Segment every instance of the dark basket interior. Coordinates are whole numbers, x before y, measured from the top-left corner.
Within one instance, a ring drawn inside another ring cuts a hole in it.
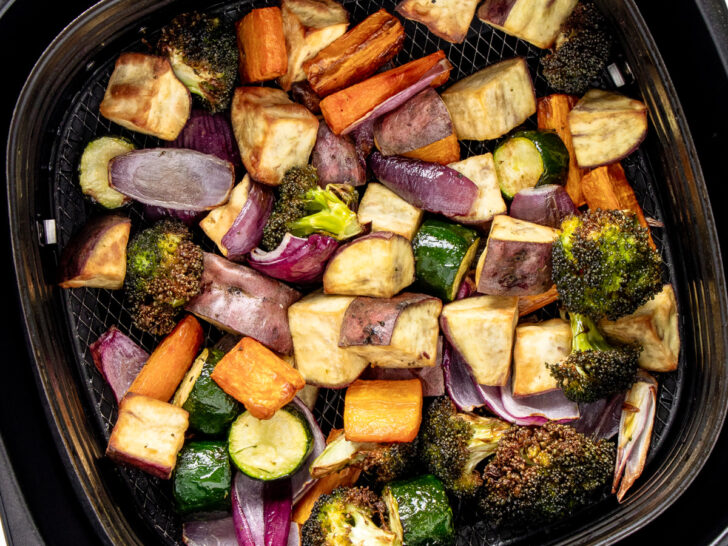
[[[75,94],[66,100],[71,104],[56,132],[49,165],[52,213],[57,225],[58,243],[56,258],[69,239],[98,208],[82,197],[78,183],[77,166],[84,147],[93,138],[108,134],[121,135],[130,139],[139,147],[152,147],[162,144],[156,139],[126,130],[99,116],[98,109],[116,57],[121,50],[147,51],[146,39],[153,43],[157,27],[150,23],[149,28],[140,26],[124,35],[119,50],[98,55],[86,67],[86,77],[69,90]],[[159,340],[136,329],[125,306],[122,292],[92,289],[74,289],[62,292],[69,332],[75,352],[75,361],[89,416],[100,444],[105,445],[116,417],[116,402],[112,392],[94,365],[88,348],[109,326],[116,325],[150,352]],[[431,34],[423,25],[404,20],[406,38],[403,50],[396,59],[397,64],[443,49],[454,67],[450,77],[450,84],[494,62],[515,56],[527,58],[538,96],[551,92],[541,73],[539,59],[543,51],[523,41],[493,29],[475,18],[464,44],[451,44]],[[181,544],[181,520],[173,510],[169,482],[160,481],[134,469],[115,467],[112,472],[126,487],[134,505],[126,508],[138,513],[164,544]],[[537,528],[495,532],[466,507],[457,505],[459,536],[458,544],[505,544],[533,542],[535,536],[548,536],[553,539],[563,532],[568,532],[569,522],[563,522],[549,529]],[[655,176],[647,153],[639,149],[622,163],[647,216],[660,221],[663,217],[655,191]],[[675,417],[682,374],[678,372],[660,375],[659,401],[650,457],[658,451]],[[314,412],[325,434],[333,427],[342,427],[343,391],[322,389]],[[253,6],[259,7],[273,2],[242,1],[213,5],[210,11],[236,21]],[[354,24],[376,10],[373,5],[363,0],[344,1]],[[493,142],[465,141],[462,150],[462,158],[492,151]],[[653,236],[667,264],[666,281],[673,277],[671,255],[663,240],[661,228],[652,229]],[[589,518],[599,511],[614,508],[615,500],[606,496],[600,504],[587,510],[575,518]],[[135,231],[145,225],[140,208],[133,206],[129,209]],[[208,344],[214,344],[223,334],[208,324],[206,331]],[[212,244],[197,230],[195,239],[208,250],[213,251]],[[625,67],[625,62],[617,47],[613,57],[618,66]],[[621,90],[635,97],[639,96],[638,88],[633,84]],[[613,88],[611,81],[606,75],[596,84],[604,88]],[[396,2],[387,0],[376,5],[392,11]],[[539,317],[553,315],[557,311],[553,307],[540,312]],[[526,123],[526,127],[535,127],[535,116]]]

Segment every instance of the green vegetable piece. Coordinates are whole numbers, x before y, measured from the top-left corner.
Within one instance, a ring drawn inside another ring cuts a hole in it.
[[[478,235],[476,231],[455,223],[432,219],[424,222],[413,240],[413,249],[416,263],[415,268],[416,278],[426,291],[431,292],[444,301],[453,301],[457,294],[462,278],[467,272],[475,256],[479,241]]]
[[[225,441],[194,441],[185,445],[179,454],[173,480],[173,493],[176,504],[181,513],[208,512],[229,509],[232,480],[232,474]]]
[[[395,531],[401,527],[403,542],[406,546],[433,546],[448,545],[454,542],[454,535],[453,514],[442,482],[432,475],[426,475],[404,480],[393,482],[384,488],[382,495],[389,513],[390,524]]]
[[[128,203],[132,200],[109,185],[108,164],[113,158],[131,151],[135,149],[134,144],[123,137],[105,136],[92,140],[84,150],[79,165],[79,182],[83,193],[107,209],[116,209]]]

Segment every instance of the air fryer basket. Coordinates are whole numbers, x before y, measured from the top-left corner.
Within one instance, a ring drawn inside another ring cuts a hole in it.
[[[169,0],[112,0],[99,3],[70,25],[46,51],[31,75],[18,102],[8,142],[8,192],[15,264],[29,341],[39,385],[47,401],[47,409],[62,456],[79,495],[102,540],[114,544],[180,543],[181,523],[172,508],[169,485],[136,470],[112,465],[102,455],[117,412],[114,396],[94,366],[87,346],[114,323],[150,351],[157,340],[134,329],[120,292],[89,289],[61,290],[53,286],[59,251],[95,210],[81,195],[76,173],[79,157],[88,140],[104,134],[123,134],[141,147],[158,145],[155,139],[121,129],[98,115],[98,107],[117,55],[124,50],[143,51],[159,27],[176,14],[191,9],[207,10],[235,20],[253,7],[273,3],[248,0],[202,4]],[[610,497],[570,519],[550,527],[496,533],[465,507],[459,507],[459,544],[575,543],[612,542],[647,523],[669,505],[695,476],[711,450],[725,417],[728,383],[724,380],[726,296],[718,244],[706,191],[687,127],[663,64],[632,1],[604,0],[601,4],[622,44],[614,60],[634,82],[624,92],[645,99],[651,111],[649,136],[639,151],[622,162],[647,215],[663,222],[666,228],[652,230],[678,297],[682,345],[679,371],[660,375],[659,402],[650,456],[645,474],[621,506]],[[424,26],[405,20],[406,41],[398,63],[443,49],[454,66],[451,83],[503,58],[526,56],[539,97],[549,91],[539,69],[540,50],[475,20],[463,45],[450,44],[430,34]],[[341,424],[342,392],[322,389],[315,413],[325,432]],[[365,0],[343,0],[355,24],[376,9]],[[42,246],[42,220],[55,219],[59,245]],[[465,142],[463,157],[493,150],[481,142]],[[135,227],[143,224],[139,208],[129,209]],[[221,337],[215,328],[206,328],[209,344]],[[395,2],[388,0],[375,4],[393,10]]]

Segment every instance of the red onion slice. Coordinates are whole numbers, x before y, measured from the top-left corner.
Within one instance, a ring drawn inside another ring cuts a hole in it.
[[[144,205],[144,216],[148,221],[153,222],[165,218],[171,218],[179,220],[189,226],[192,226],[198,223],[205,215],[207,211],[200,211],[182,210],[162,207],[149,205]]]
[[[228,117],[223,113],[214,114],[198,109],[194,109],[177,139],[169,143],[169,147],[190,149],[207,154],[211,154],[236,166],[241,165],[241,159],[236,140]]]
[[[292,496],[294,505],[311,487],[315,481],[309,471],[310,464],[322,453],[326,445],[326,440],[315,419],[314,415],[304,403],[295,396],[292,402],[304,415],[310,427],[313,437],[314,444],[311,453],[300,469],[291,477]]]
[[[443,341],[443,348],[442,366],[444,376],[445,388],[449,396],[459,410],[468,412],[473,410],[486,404],[486,400],[483,395],[482,388],[479,389],[475,381],[470,372],[469,368],[457,351],[447,342],[447,341]],[[497,415],[501,415],[494,408],[490,408]]]
[[[287,233],[278,247],[272,251],[266,252],[258,248],[252,250],[248,259],[249,266],[274,278],[293,283],[306,283],[315,282],[321,279],[327,262],[340,244],[334,238],[318,234],[313,234],[304,239]]]
[[[514,418],[513,422],[517,424],[532,425],[540,425],[548,421],[567,422],[579,419],[579,410],[577,404],[568,400],[560,389],[555,390],[540,394],[523,397],[513,397],[510,384],[506,387],[501,387],[501,400],[503,408]]]
[[[238,471],[235,476],[231,495],[232,505],[232,515],[235,526],[235,531],[239,545],[254,546],[264,546],[265,534],[265,527],[263,497],[264,482],[250,478]]]
[[[288,479],[266,482],[263,495],[264,507],[264,542],[265,546],[287,546],[290,527],[291,529],[291,510],[292,506],[291,481]]]
[[[231,226],[221,241],[227,252],[227,259],[234,261],[239,261],[258,245],[262,237],[264,227],[272,210],[274,199],[272,190],[257,183],[251,182],[247,200]]]
[[[238,546],[239,544],[235,531],[235,525],[232,517],[228,517],[219,519],[187,522],[183,524],[183,533],[182,538],[184,543],[188,546]]]
[[[509,210],[509,215],[515,218],[555,228],[559,228],[564,218],[580,213],[578,209],[574,204],[564,187],[552,184],[520,190],[514,197]]]
[[[609,398],[590,403],[583,403],[579,405],[580,418],[573,423],[574,428],[580,433],[597,438],[610,439],[618,433],[623,404],[625,399],[626,393],[618,393]]]
[[[89,347],[93,359],[96,366],[108,382],[118,402],[122,399],[145,363],[149,357],[148,353],[123,333],[116,326],[112,326],[93,343]]]

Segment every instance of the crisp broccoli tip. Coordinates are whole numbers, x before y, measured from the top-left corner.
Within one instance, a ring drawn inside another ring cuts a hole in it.
[[[309,189],[303,197],[304,205],[309,214],[287,224],[289,230],[294,236],[304,237],[314,233],[322,233],[340,240],[348,239],[362,232],[363,228],[359,222],[356,214],[332,189],[330,184],[326,189],[318,187]]]

